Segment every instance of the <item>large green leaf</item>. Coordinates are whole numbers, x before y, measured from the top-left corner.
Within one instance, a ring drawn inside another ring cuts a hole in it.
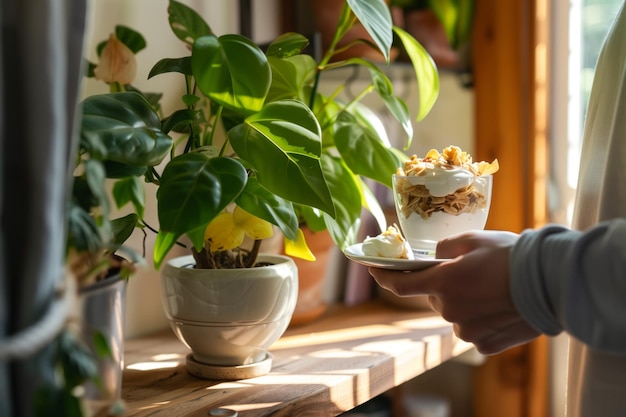
[[[235,152],[253,168],[261,185],[268,190],[294,203],[313,206],[334,216],[335,212],[333,202],[322,172],[319,158],[321,154],[321,134],[318,122],[307,106],[296,100],[284,100],[270,103],[259,112],[247,118],[244,122],[229,131],[228,138]]]
[[[238,161],[232,158],[222,157],[211,158],[202,152],[195,152],[180,155],[171,160],[164,170],[161,179],[161,184],[157,193],[160,229],[181,235],[200,226],[207,224],[238,196],[244,188],[247,180],[246,170]]]
[[[226,107],[240,112],[247,115],[261,110],[270,87],[271,81],[271,69],[263,52],[255,43],[240,35],[230,34],[219,37],[213,36],[204,36],[197,39],[192,48],[192,72],[201,92],[212,100]]]
[[[456,49],[468,40],[470,34],[473,18],[474,0],[429,0],[429,5],[441,23],[445,31],[447,37],[452,47]]]
[[[335,137],[335,144],[345,162],[354,174],[361,175],[375,180],[391,188],[391,175],[396,171],[398,162],[388,147],[383,144],[377,137],[374,132],[359,124],[354,116],[346,112],[341,112],[337,121],[337,129]]]
[[[170,0],[168,8],[170,26],[176,37],[191,46],[198,37],[209,35],[213,33],[209,26],[197,12],[191,8],[179,2],[172,0]]]
[[[262,187],[255,177],[250,177],[243,192],[237,198],[235,202],[245,210],[250,213],[275,225],[280,229],[284,236],[293,241],[297,239],[298,225],[298,220],[292,203],[275,195]]]
[[[148,75],[148,79],[160,74],[167,73],[175,72],[180,73],[186,75],[192,75],[191,66],[191,57],[187,56],[186,57],[176,58],[166,58],[162,59],[155,64]]]
[[[113,243],[119,246],[123,245],[126,240],[130,237],[136,226],[138,221],[138,217],[136,213],[131,213],[127,215],[116,219],[111,220],[111,226],[113,237]]]
[[[308,55],[297,55],[292,57],[284,58],[268,57],[268,61],[272,69],[272,80],[270,89],[267,97],[267,101],[275,101],[283,99],[296,99],[304,102],[308,101],[307,90],[305,87],[312,84],[316,73],[316,63],[312,57]]]
[[[271,42],[267,49],[266,54],[269,57],[285,58],[299,54],[309,45],[309,39],[298,33],[289,32],[279,36]]]
[[[417,121],[422,120],[430,111],[435,103],[439,93],[439,77],[437,68],[432,58],[420,43],[404,30],[398,27],[394,26],[394,31],[402,43],[413,65],[417,80],[419,99],[419,109],[417,117]]]
[[[154,261],[157,268],[178,238],[184,234],[204,227],[241,193],[245,186],[247,179],[246,171],[242,164],[233,158],[221,157],[212,158],[203,152],[194,152],[181,155],[171,160],[164,170],[161,179],[161,184],[157,193],[160,229],[154,249]],[[193,242],[196,247],[198,242]]]
[[[339,158],[330,156],[326,154],[322,158],[322,164],[325,176],[335,204],[336,211],[336,215],[334,219],[329,216],[324,216],[327,227],[337,245],[342,249],[356,242],[357,235],[360,224],[363,197],[361,192],[359,179],[355,177]]]
[[[172,145],[172,139],[160,131],[161,125],[160,119],[151,106],[140,94],[133,92],[122,92],[90,96],[83,101],[82,107],[83,111],[81,131],[81,145],[94,159],[108,160],[136,166],[154,166],[159,164],[168,153]]]
[[[115,182],[113,186],[112,193],[117,208],[121,208],[128,203],[132,203],[135,211],[140,218],[143,218],[144,214],[145,200],[145,192],[142,183],[138,177],[132,176],[131,177],[125,178]]]
[[[109,211],[109,206],[108,195],[104,185],[106,176],[103,165],[101,162],[95,159],[88,159],[84,161],[84,176],[91,195],[95,200],[92,202],[94,207],[100,207],[103,214],[107,214]]]
[[[347,0],[348,5],[371,37],[387,61],[389,61],[389,54],[393,41],[392,20],[389,8],[383,0]]]

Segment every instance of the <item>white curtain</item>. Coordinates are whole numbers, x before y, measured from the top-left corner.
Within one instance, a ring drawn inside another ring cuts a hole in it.
[[[52,358],[47,347],[31,352],[36,343],[28,343],[29,347],[7,355],[7,347],[24,338],[35,327],[44,335],[54,322],[49,316],[58,302],[54,292],[63,278],[65,239],[65,209],[71,162],[74,147],[75,115],[79,90],[86,9],[85,0],[0,0],[0,17],[3,21],[0,36],[0,195],[0,347],[3,354],[0,358],[0,416],[33,416],[34,394],[41,386],[53,378]],[[52,416],[56,410],[49,410]]]

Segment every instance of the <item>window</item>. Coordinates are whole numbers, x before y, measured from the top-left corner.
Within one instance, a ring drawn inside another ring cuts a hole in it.
[[[570,224],[575,190],[577,183],[583,124],[599,51],[605,36],[623,0],[559,0],[554,3],[553,46],[553,75],[554,101],[552,110],[554,127],[552,132],[553,178],[549,195],[551,221]]]

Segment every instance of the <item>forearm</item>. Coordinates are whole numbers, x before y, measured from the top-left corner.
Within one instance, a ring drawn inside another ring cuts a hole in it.
[[[524,232],[511,252],[511,288],[513,299],[522,316],[533,326],[545,334],[554,335],[564,330],[592,347],[609,351],[626,353],[626,251],[623,246],[626,241],[626,220],[615,220],[597,226],[583,233],[556,226],[550,226],[540,230]]]

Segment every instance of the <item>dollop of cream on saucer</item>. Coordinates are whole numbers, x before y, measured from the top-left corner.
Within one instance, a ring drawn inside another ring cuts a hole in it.
[[[367,256],[403,259],[413,259],[413,253],[408,242],[406,240],[402,235],[396,225],[392,225],[380,234],[373,237],[368,236],[362,243],[362,252]]]

